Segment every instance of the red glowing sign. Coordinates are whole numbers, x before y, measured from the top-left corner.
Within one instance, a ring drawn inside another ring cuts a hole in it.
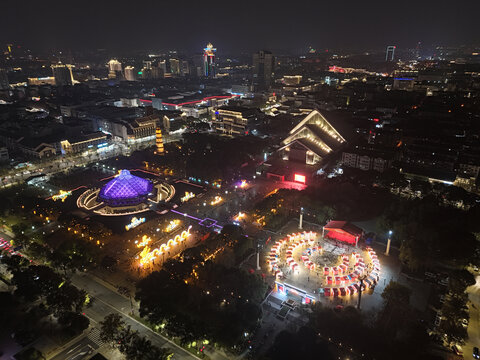
[[[294,180],[295,182],[299,182],[305,184],[306,182],[306,177],[304,175],[298,174],[295,173],[294,176]]]

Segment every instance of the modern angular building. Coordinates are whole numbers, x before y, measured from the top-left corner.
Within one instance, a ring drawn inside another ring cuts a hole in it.
[[[345,138],[340,134],[320,112],[313,110],[310,114],[305,117],[300,123],[291,130],[288,137],[282,142],[283,146],[279,150],[284,160],[294,161],[308,165],[314,165],[318,163],[328,155],[340,149],[346,142]]]

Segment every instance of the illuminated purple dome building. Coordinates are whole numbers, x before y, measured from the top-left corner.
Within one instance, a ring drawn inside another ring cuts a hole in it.
[[[171,185],[158,179],[149,180],[133,175],[127,170],[121,170],[118,174],[101,188],[90,188],[83,192],[77,199],[77,207],[105,216],[120,216],[140,213],[151,209],[155,210],[158,204],[167,202],[171,200],[175,193],[175,188]]]
[[[121,170],[117,176],[102,187],[98,195],[99,200],[103,201],[107,205],[113,207],[136,205],[146,201],[148,197],[153,192],[153,183],[150,181],[133,175],[127,170]]]

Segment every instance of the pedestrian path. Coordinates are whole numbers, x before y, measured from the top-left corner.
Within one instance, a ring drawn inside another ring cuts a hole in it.
[[[93,328],[92,330],[87,337],[92,342],[99,347],[103,345],[105,343],[101,340],[100,333],[101,335],[101,331],[97,328]]]

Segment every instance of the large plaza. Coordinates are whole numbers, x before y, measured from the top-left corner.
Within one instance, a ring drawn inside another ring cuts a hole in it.
[[[267,252],[266,262],[269,270],[275,278],[275,290],[280,297],[293,298],[297,301],[306,304],[326,299],[340,299],[346,302],[351,302],[358,297],[359,292],[367,294],[372,292],[381,279],[381,266],[377,254],[371,247],[340,241],[324,233],[309,231],[300,231],[291,233],[272,242]]]

